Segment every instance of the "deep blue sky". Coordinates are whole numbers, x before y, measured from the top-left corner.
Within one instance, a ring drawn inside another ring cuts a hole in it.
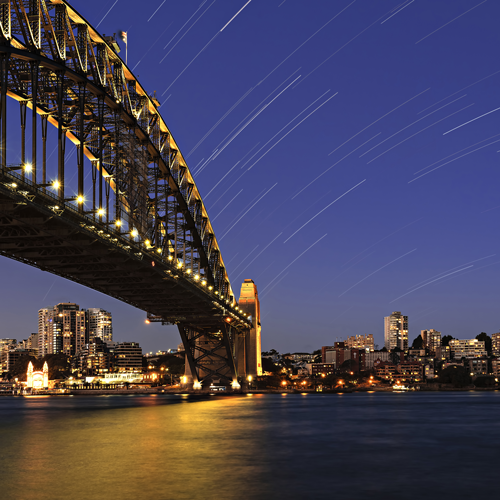
[[[410,341],[427,327],[461,338],[500,331],[498,282],[500,277],[499,226],[500,204],[499,187],[500,109],[446,134],[450,130],[500,107],[499,2],[492,0],[354,0],[253,0],[221,31],[247,0],[148,0],[138,9],[136,0],[75,0],[70,3],[102,33],[129,32],[128,62],[146,90],[157,91],[163,116],[189,164],[209,212],[235,291],[246,277],[254,279],[261,295],[263,349],[277,348],[280,352],[318,349],[348,335],[373,333],[378,344],[383,345],[383,317],[398,309],[409,316]],[[63,301],[75,301],[82,307],[103,307],[113,312],[115,340],[138,340],[146,351],[176,347],[180,340],[176,328],[144,324],[145,314],[100,294],[1,257],[2,295],[0,337],[24,338],[37,328],[37,309]],[[240,133],[224,149],[224,145],[243,127]],[[216,157],[204,165],[217,147]]]

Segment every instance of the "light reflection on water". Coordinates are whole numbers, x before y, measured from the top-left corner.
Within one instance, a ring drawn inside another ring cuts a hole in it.
[[[125,396],[26,398],[0,397],[0,496],[3,500],[91,498],[149,499],[359,498],[383,499],[472,498],[496,491],[498,471],[498,446],[500,442],[500,393],[460,393],[400,394],[290,395],[254,395],[250,397]]]

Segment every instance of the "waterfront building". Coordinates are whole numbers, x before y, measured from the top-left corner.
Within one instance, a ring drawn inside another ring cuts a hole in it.
[[[492,343],[492,355],[495,356],[500,356],[500,333],[495,333],[491,335]]]
[[[473,359],[468,359],[468,368],[471,376],[488,375],[488,362],[487,358],[477,358]]]
[[[390,361],[391,357],[391,353],[390,353],[386,351],[377,351],[375,352],[369,352],[365,353],[365,369],[367,370],[371,370],[374,366],[374,365],[377,360],[384,361]]]
[[[97,375],[97,374],[109,371],[114,367],[114,356],[110,351],[108,344],[98,337],[95,337],[92,342],[85,345],[85,348],[78,353],[78,365],[81,372],[87,375]]]
[[[34,389],[45,389],[49,388],[48,366],[47,362],[44,363],[42,371],[34,371],[33,364],[30,360],[28,367],[26,387]]]
[[[38,311],[38,353],[40,357],[50,354],[54,354],[63,353],[71,357],[84,348],[85,342],[85,333],[86,329],[85,312],[80,310],[79,305],[72,303],[60,303],[52,308],[45,308]]]
[[[352,336],[347,338],[345,342],[347,348],[352,349],[363,349],[368,352],[374,352],[374,338],[372,333],[367,335],[358,335]]]
[[[374,369],[376,376],[377,376],[385,380],[392,381],[397,373],[397,369],[396,365],[389,361],[383,361],[377,360],[374,364]]]
[[[142,371],[142,349],[137,342],[114,342],[108,344],[110,351],[114,353],[114,367],[118,372],[127,371]]]
[[[4,371],[11,371],[16,363],[21,357],[30,355],[29,351],[22,349],[13,348],[7,351],[3,351],[1,354],[0,361],[3,368],[4,366]]]
[[[454,339],[449,341],[449,347],[453,354],[455,359],[468,358],[474,358],[483,357],[487,355],[485,348],[485,342],[474,339],[466,339],[462,340],[458,339]]]
[[[49,339],[50,353],[57,353],[61,352],[69,356],[73,356],[85,347],[86,320],[84,311],[81,311],[78,305],[74,303],[60,303],[53,308],[52,335]]]
[[[500,357],[492,360],[492,372],[495,377],[500,377]]]
[[[386,349],[391,350],[398,347],[403,351],[408,350],[408,316],[404,316],[400,311],[395,311],[389,316],[384,318],[384,340]]]
[[[343,368],[349,371],[353,371],[357,372],[365,370],[365,357],[368,353],[363,349],[350,349],[342,347],[334,347],[336,348],[325,350],[325,363],[334,365],[337,370]],[[342,346],[345,344],[341,342]],[[351,361],[348,363],[345,361]]]
[[[106,373],[102,375],[99,379],[104,385],[112,384],[135,383],[139,383],[143,382],[143,375],[141,371],[124,371],[117,373]],[[88,381],[93,381],[93,379]]]
[[[52,330],[53,312],[53,308],[43,308],[38,311],[38,353],[39,357],[42,357],[49,353],[49,338],[51,335]]]
[[[417,361],[405,361],[400,363],[397,367],[397,372],[396,376],[398,380],[404,383],[417,383],[423,381],[423,367],[421,363]]]
[[[334,364],[326,363],[311,363],[311,373],[314,377],[319,375],[324,376],[328,375],[336,373],[335,372],[335,366]]]
[[[112,341],[112,317],[111,313],[100,308],[90,308],[82,311],[77,303],[60,303],[51,308],[43,308],[38,311],[38,325],[37,342],[38,354],[41,358],[47,354],[63,353],[70,356],[74,356],[85,348],[86,343],[92,342],[94,338],[99,338],[105,342]]]
[[[437,331],[433,329],[427,330],[421,330],[421,336],[423,340],[424,346],[428,350],[433,353],[435,353],[441,345],[441,332]]]
[[[431,379],[435,378],[435,372],[434,365],[428,364],[426,364],[424,368],[424,374],[426,379]]]
[[[16,347],[17,341],[14,339],[4,338],[6,339],[0,339],[0,373],[3,372],[8,371],[7,364],[7,360],[8,352]]]
[[[111,313],[100,308],[87,308],[86,313],[87,329],[86,336],[87,342],[92,342],[94,338],[99,338],[104,341],[108,342],[113,340],[112,321],[112,315]]]

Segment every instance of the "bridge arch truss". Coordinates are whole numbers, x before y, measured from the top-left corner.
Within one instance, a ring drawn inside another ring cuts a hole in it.
[[[167,305],[152,307],[141,305],[74,273],[61,271],[56,265],[46,269],[146,309],[150,320],[178,324],[187,354],[187,358],[195,383],[214,376],[235,380],[235,335],[248,329],[249,321],[238,308],[207,211],[189,168],[158,109],[160,105],[155,96],[149,95],[118,55],[119,48],[114,39],[100,34],[64,0],[0,0],[0,140],[1,186],[17,204],[37,204],[54,216],[68,218],[84,232],[113,241],[139,261],[147,260],[163,274],[162,280],[172,281],[196,295],[215,318],[214,322],[197,323],[188,312],[170,311]],[[19,103],[20,129],[14,139],[20,143],[14,159],[10,149],[12,129],[7,96]],[[0,254],[43,268],[42,259],[27,258],[7,244],[1,244]],[[57,157],[55,162],[47,155],[49,144],[54,144]],[[67,144],[74,146],[76,161],[69,162]],[[56,136],[50,134],[48,123]]]

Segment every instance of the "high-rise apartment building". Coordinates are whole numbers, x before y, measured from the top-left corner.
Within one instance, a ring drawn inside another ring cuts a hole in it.
[[[89,308],[86,310],[87,328],[87,334],[86,339],[88,343],[92,343],[95,338],[99,338],[105,342],[109,342],[113,340],[112,323],[112,317],[111,313],[100,308]]]
[[[53,353],[49,349],[49,337],[52,331],[52,319],[53,309],[45,308],[38,311],[38,356],[42,357],[48,354]]]
[[[423,340],[425,349],[426,347],[430,351],[436,353],[441,345],[441,333],[433,329],[428,330],[421,330],[421,336]]]
[[[500,356],[500,333],[495,333],[491,335],[492,343],[492,352],[493,356]]]
[[[38,352],[40,357],[49,354],[63,353],[67,355],[74,355],[85,346],[86,334],[86,324],[85,311],[80,311],[79,305],[72,303],[61,303],[51,308],[47,308],[39,310],[38,330]]]
[[[404,351],[408,348],[408,316],[403,316],[401,312],[397,311],[384,318],[384,334],[385,346],[389,351],[397,347]]]

